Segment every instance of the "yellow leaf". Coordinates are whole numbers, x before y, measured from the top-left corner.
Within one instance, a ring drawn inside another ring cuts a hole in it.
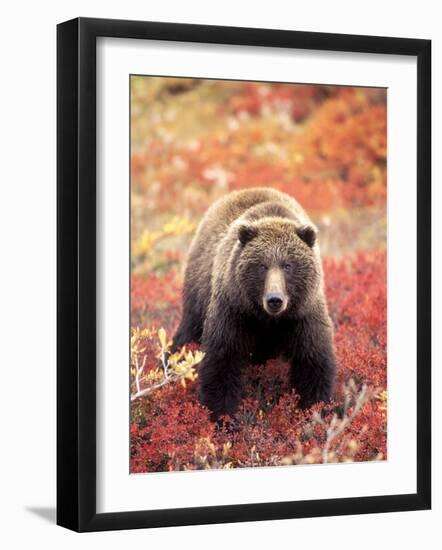
[[[223,445],[223,455],[225,456],[227,455],[229,451],[232,446],[232,443],[229,441]]]
[[[197,350],[194,354],[193,361],[194,364],[197,364],[201,362],[204,357],[204,352],[198,351]]]
[[[158,330],[158,337],[160,341],[161,345],[163,349],[166,347],[166,333],[163,327]]]

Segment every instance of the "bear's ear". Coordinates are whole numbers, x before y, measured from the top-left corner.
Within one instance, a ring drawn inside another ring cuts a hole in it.
[[[246,244],[254,238],[257,234],[257,229],[255,226],[251,225],[243,225],[245,224],[239,226],[238,233],[238,238],[241,244],[244,245]]]
[[[306,225],[299,227],[296,230],[297,235],[310,247],[313,247],[316,241],[316,232],[314,228],[310,226]]]

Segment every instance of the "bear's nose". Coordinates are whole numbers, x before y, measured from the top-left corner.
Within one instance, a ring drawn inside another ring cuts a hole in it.
[[[282,294],[278,293],[272,293],[267,296],[266,300],[268,308],[273,312],[276,312],[281,309],[281,308],[283,304],[283,298]]]

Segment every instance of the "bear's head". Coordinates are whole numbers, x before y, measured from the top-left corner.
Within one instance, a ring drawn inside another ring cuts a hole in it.
[[[268,217],[257,221],[241,222],[237,228],[238,250],[235,265],[235,277],[243,299],[249,308],[261,317],[277,318],[290,316],[295,317],[304,315],[309,306],[317,295],[318,288],[321,283],[321,270],[316,242],[316,229],[310,225],[300,225],[289,219]]]

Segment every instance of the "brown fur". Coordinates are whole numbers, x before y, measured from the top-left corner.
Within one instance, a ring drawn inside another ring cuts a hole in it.
[[[290,196],[270,188],[256,188],[230,193],[218,201],[207,211],[198,228],[189,253],[185,275],[183,317],[174,339],[174,346],[178,347],[191,341],[200,342],[206,354],[200,369],[200,399],[211,409],[213,418],[225,413],[234,414],[241,398],[239,379],[241,369],[247,367],[251,357],[255,363],[263,363],[271,357],[281,356],[291,363],[291,382],[301,396],[301,404],[306,407],[318,401],[329,401],[333,395],[335,375],[335,359],[332,341],[333,333],[324,295],[323,276],[315,227],[301,206]],[[274,295],[281,303],[281,308],[274,315],[266,305]]]

